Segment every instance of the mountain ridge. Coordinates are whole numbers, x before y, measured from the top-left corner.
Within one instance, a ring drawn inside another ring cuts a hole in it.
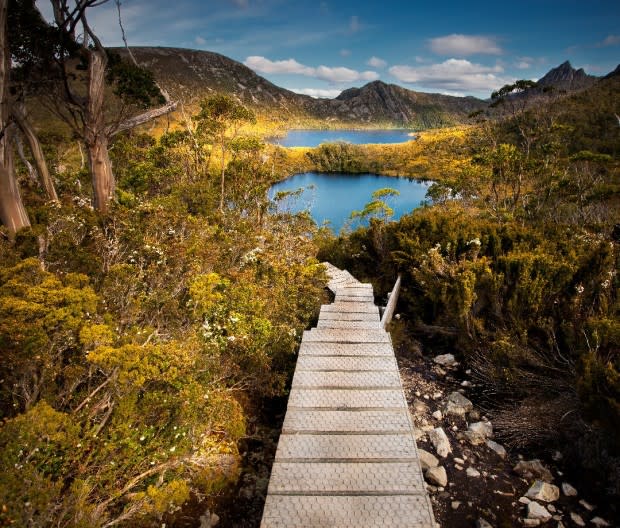
[[[345,89],[334,99],[316,98],[277,86],[241,63],[216,52],[178,48],[156,47],[130,47],[132,53],[140,64],[150,70],[173,98],[195,107],[200,99],[216,93],[225,93],[235,97],[258,113],[283,124],[303,124],[309,120],[338,125],[399,126],[418,129],[440,127],[469,122],[469,114],[487,108],[489,102],[470,96],[463,97],[415,91],[379,80],[370,82],[363,86]],[[620,65],[604,78],[586,74],[583,68],[575,69],[568,60],[546,73],[533,89],[514,95],[518,97],[539,97],[551,87],[558,93],[572,93],[589,88],[603,79],[620,73]],[[111,48],[122,56],[129,57],[126,48]]]
[[[174,98],[191,105],[204,97],[214,93],[229,93],[260,113],[274,114],[279,120],[312,119],[330,122],[353,123],[372,125],[390,124],[414,128],[426,128],[450,125],[465,122],[471,112],[486,106],[484,101],[471,97],[461,97],[418,92],[380,81],[374,81],[360,88],[346,89],[335,99],[317,99],[282,88],[272,83],[241,63],[215,52],[176,48],[150,47],[130,47],[139,64],[152,71],[156,78]],[[128,56],[126,48],[111,48],[124,57]]]

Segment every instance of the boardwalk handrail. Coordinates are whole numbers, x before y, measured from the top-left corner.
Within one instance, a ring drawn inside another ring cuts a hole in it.
[[[392,290],[388,295],[388,302],[383,313],[381,320],[381,325],[384,330],[391,321],[395,311],[400,289],[402,276],[399,272],[396,282]]]

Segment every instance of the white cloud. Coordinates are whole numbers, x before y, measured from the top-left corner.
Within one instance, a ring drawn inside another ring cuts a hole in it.
[[[208,42],[204,38],[200,36],[196,36],[194,40],[196,44],[202,46],[206,44]]]
[[[531,63],[525,60],[520,60],[522,61],[519,61],[515,64],[516,68],[521,69],[528,69],[531,67]]]
[[[490,66],[485,66],[462,59],[451,58],[441,63],[425,66],[415,67],[404,65],[397,65],[390,68],[388,72],[401,82],[415,84],[452,93],[490,92],[506,84],[514,82],[515,78],[502,76],[504,69],[500,65]]]
[[[292,59],[273,61],[261,56],[248,56],[244,62],[245,65],[254,70],[260,73],[273,74],[297,74],[309,76],[314,76],[315,69],[304,65]]]
[[[361,29],[361,25],[359,19],[359,17],[354,15],[355,16],[351,16],[349,24],[349,28],[352,33],[354,33],[360,30]]]
[[[315,68],[301,64],[294,59],[290,59],[277,61],[273,61],[261,56],[248,56],[244,62],[245,65],[259,73],[270,74],[297,74],[315,78],[334,83],[350,83],[360,81],[371,81],[379,78],[379,73],[372,71],[364,71],[362,72],[344,67],[330,67],[322,65]]]
[[[600,44],[599,42],[599,47],[604,47],[620,45],[620,35],[608,35]]]
[[[430,47],[433,52],[440,55],[449,55],[461,57],[476,54],[484,54],[501,55],[502,51],[493,38],[484,36],[455,34],[452,34],[447,36],[430,39],[429,42]]]
[[[368,65],[375,68],[383,68],[387,66],[387,62],[384,60],[375,56],[372,56],[367,62]]]
[[[291,88],[290,90],[296,93],[307,95],[316,98],[334,98],[338,96],[342,91],[338,89],[331,89],[309,88]]]

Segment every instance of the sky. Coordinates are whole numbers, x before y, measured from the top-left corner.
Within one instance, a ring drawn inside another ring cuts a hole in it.
[[[517,2],[445,0],[408,1],[266,0],[121,0],[122,17],[129,45],[181,47],[217,52],[243,63],[275,84],[297,92],[319,97],[335,97],[344,89],[377,80],[424,92],[489,97],[491,92],[518,79],[537,79],[566,60],[593,75],[606,75],[620,63],[620,0],[521,0]],[[107,4],[91,9],[89,21],[106,46],[123,45],[115,0],[109,0]],[[49,10],[47,0],[36,0],[42,11]]]

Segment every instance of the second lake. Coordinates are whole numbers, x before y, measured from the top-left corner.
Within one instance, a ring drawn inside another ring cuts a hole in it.
[[[401,129],[352,130],[309,130],[296,129],[289,130],[285,136],[281,138],[276,138],[271,142],[286,147],[316,147],[322,143],[333,142],[344,142],[356,144],[378,144],[401,143],[416,139],[411,130]]]
[[[372,193],[378,189],[389,188],[399,191],[401,195],[386,199],[387,203],[394,211],[393,221],[421,206],[429,186],[434,182],[369,174],[343,174],[308,172],[295,175],[272,186],[268,194],[272,199],[278,192],[293,191],[304,188],[301,196],[286,198],[280,202],[279,209],[294,212],[308,210],[315,221],[319,226],[326,222],[336,234],[344,227],[353,211],[360,211],[371,199]]]

